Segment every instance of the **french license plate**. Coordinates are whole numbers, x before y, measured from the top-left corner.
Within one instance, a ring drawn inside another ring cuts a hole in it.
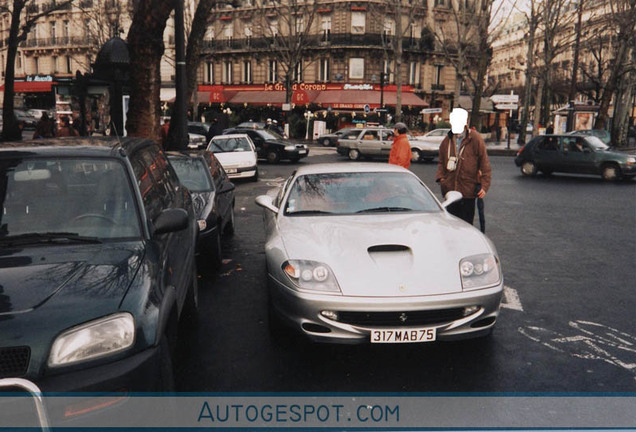
[[[301,151],[300,149],[298,153],[301,154],[306,154],[307,152],[307,150],[302,149]]]
[[[229,168],[225,170],[227,174],[232,174],[237,173],[237,169],[235,168]]]
[[[417,328],[415,329],[412,328],[408,329],[393,329],[371,330],[371,343],[409,343],[430,342],[436,340],[436,328]]]

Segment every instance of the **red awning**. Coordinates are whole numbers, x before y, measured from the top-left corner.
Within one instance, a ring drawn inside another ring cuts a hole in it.
[[[269,104],[274,105],[282,105],[285,101],[286,96],[285,91],[270,91],[238,91],[229,101],[230,104],[242,104],[244,103],[256,105],[265,105]]]
[[[365,105],[369,105],[372,109],[380,107],[381,92],[373,90],[355,91],[357,90],[328,90],[320,92],[313,102],[319,104],[330,106],[337,109],[364,109]],[[409,92],[402,92],[402,97],[401,101],[403,106],[408,106],[427,107],[429,104],[414,94]],[[383,100],[385,106],[396,106],[397,92],[384,91]]]
[[[51,81],[14,81],[14,92],[19,93],[44,92],[52,92],[52,86],[57,84],[57,82]],[[0,91],[4,91],[5,85],[0,86]]]

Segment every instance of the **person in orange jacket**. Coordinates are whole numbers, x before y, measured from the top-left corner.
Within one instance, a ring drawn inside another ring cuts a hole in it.
[[[394,135],[393,142],[389,156],[389,164],[399,165],[407,169],[410,167],[412,157],[410,144],[406,135],[408,131],[407,126],[403,123],[399,122],[394,125]]]

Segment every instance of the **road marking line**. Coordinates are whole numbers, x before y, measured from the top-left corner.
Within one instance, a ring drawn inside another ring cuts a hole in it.
[[[506,308],[523,312],[523,308],[521,304],[520,299],[516,290],[508,286],[504,285],[504,300],[501,304],[501,308]]]

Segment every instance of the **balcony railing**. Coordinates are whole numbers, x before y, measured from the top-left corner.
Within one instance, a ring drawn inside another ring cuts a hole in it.
[[[329,33],[327,38],[323,33],[308,36],[307,41],[307,49],[315,48],[334,47],[386,48],[391,49],[393,36],[382,34],[373,34]],[[246,50],[266,50],[270,49],[283,48],[287,45],[285,40],[281,37],[275,38],[267,37],[257,38],[252,37],[241,39],[222,39],[206,40],[204,44],[206,52],[222,52]],[[421,50],[428,49],[424,39],[417,38],[405,37],[402,42],[403,49],[408,50]]]
[[[46,38],[28,39],[19,45],[23,48],[47,48],[64,47],[83,46],[94,45],[96,42],[95,38],[89,37],[79,37],[76,36],[72,37],[64,37]]]
[[[441,84],[431,84],[431,90],[440,91],[444,91],[445,89],[445,85]]]

